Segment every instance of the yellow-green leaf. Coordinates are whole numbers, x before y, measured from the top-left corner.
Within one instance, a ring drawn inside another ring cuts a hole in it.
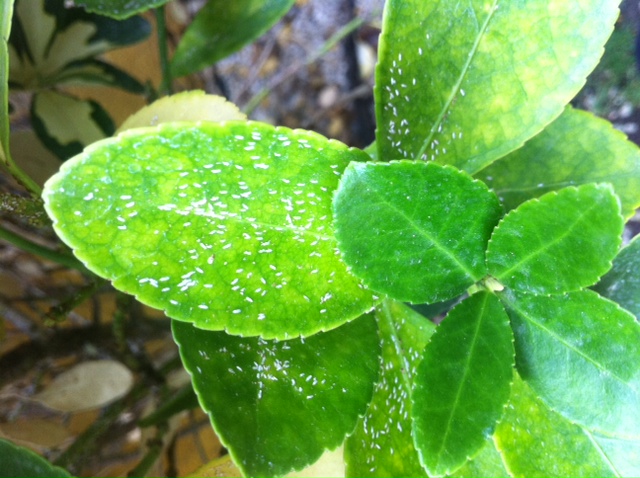
[[[558,116],[583,85],[587,76],[596,65],[619,13],[617,0],[585,0],[578,2],[563,0],[470,0],[454,1],[388,0],[386,6],[376,77],[376,114],[378,127],[377,140],[380,159],[385,161],[402,158],[435,160],[473,173],[520,146]]]
[[[332,197],[341,173],[350,161],[367,160],[367,154],[313,133],[248,122],[166,123],[155,128],[136,128],[111,139],[96,143],[82,154],[70,160],[45,185],[44,201],[59,236],[73,249],[78,258],[99,275],[113,281],[115,287],[137,296],[142,302],[165,311],[172,318],[195,323],[200,328],[268,338],[289,338],[328,330],[353,319],[372,308],[376,300],[347,269],[337,253],[333,230]]]
[[[209,95],[200,90],[192,90],[164,97],[141,109],[126,119],[118,129],[118,133],[132,128],[158,125],[166,122],[183,121],[214,121],[219,122],[231,120],[247,120],[246,115],[241,112],[236,105],[228,101],[223,97],[215,95]]]

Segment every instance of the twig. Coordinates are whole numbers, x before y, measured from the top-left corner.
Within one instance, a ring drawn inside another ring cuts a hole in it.
[[[52,250],[31,241],[6,229],[0,225],[0,238],[27,252],[32,253],[44,258],[73,269],[78,270],[83,273],[93,275],[80,261],[78,261],[75,257]]]
[[[56,306],[52,307],[46,315],[46,319],[54,323],[59,323],[75,308],[93,296],[107,281],[104,279],[96,277],[93,282],[82,288],[75,294],[71,297],[65,300]],[[50,325],[46,321],[44,325]]]
[[[313,63],[329,51],[346,37],[365,23],[365,19],[361,18],[355,18],[345,25],[327,40],[317,51],[312,54],[303,62],[294,64],[271,81],[269,85],[252,97],[243,108],[245,114],[250,115],[261,102],[272,90],[292,76],[300,69]]]

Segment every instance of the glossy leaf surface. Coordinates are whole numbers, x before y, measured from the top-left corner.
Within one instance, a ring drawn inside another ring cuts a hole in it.
[[[414,446],[411,430],[411,392],[418,363],[421,353],[435,329],[434,324],[402,303],[386,300],[377,308],[376,313],[382,353],[382,360],[380,374],[370,406],[354,432],[347,440],[345,446],[345,458],[347,465],[347,476],[370,477],[405,476],[426,476]]]
[[[569,419],[595,432],[610,436],[640,438],[640,326],[632,315],[592,291],[584,290],[563,295],[546,297],[523,294],[517,295],[506,293],[501,296],[506,305],[514,330],[518,371],[522,377],[543,400],[549,406]]]
[[[171,68],[174,76],[183,76],[200,70],[233,53],[260,36],[281,18],[294,4],[294,0],[209,0],[198,13],[184,34],[171,61]]]
[[[355,428],[358,418],[363,415],[371,398],[378,371],[380,352],[375,321],[370,314],[334,330],[307,338],[276,342],[255,338],[234,337],[222,332],[203,331],[187,323],[173,321],[173,331],[185,366],[192,376],[193,384],[202,406],[210,415],[214,428],[241,470],[251,476],[266,476],[281,475],[295,469],[300,469],[316,461],[326,449],[334,449],[341,444],[345,436]]]
[[[597,292],[603,296],[617,303],[632,313],[640,320],[640,236],[636,236],[628,245],[621,250],[615,258],[611,270],[606,274],[602,278],[594,287]]]
[[[378,128],[377,139],[380,159],[423,158],[454,165],[472,174],[520,146],[561,113],[565,105],[577,93],[603,53],[603,47],[618,16],[618,2],[613,0],[586,0],[579,3],[562,0],[542,0],[528,1],[468,0],[452,2],[426,2],[422,0],[394,0],[387,2],[376,72],[376,113]]]
[[[619,476],[631,477],[640,476],[640,440],[626,440],[614,437],[606,437],[595,434],[591,434],[587,432],[595,447],[604,455],[611,466]]]
[[[141,13],[147,10],[158,7],[168,2],[170,0],[80,0],[75,2],[76,5],[84,7],[87,11],[111,17],[117,19],[125,19],[137,13]]]
[[[413,430],[416,447],[430,476],[440,476],[451,473],[464,464],[467,459],[478,453],[491,435],[509,397],[514,359],[513,338],[507,315],[499,300],[493,294],[482,291],[473,295],[454,308],[439,326],[425,350],[419,366],[413,392]]]
[[[516,375],[516,379],[513,384],[511,397],[502,419],[496,430],[495,440],[508,470],[513,476],[574,476],[613,477],[620,476],[581,428],[547,407],[536,395],[532,389]]]
[[[26,448],[18,446],[7,440],[0,438],[0,463],[2,476],[11,477],[43,477],[41,478],[49,477],[54,478],[71,476],[67,471],[59,467],[53,465],[43,458],[32,451]]]
[[[590,183],[611,183],[622,204],[622,212],[625,218],[631,217],[640,203],[640,150],[609,123],[586,112],[567,107],[561,116],[521,148],[502,158],[480,172],[476,177],[486,182],[496,193],[507,210],[512,209],[527,200],[564,187]]]
[[[387,163],[353,163],[345,171],[334,201],[336,220],[336,233],[344,260],[369,287],[399,300],[418,303],[443,301],[457,296],[486,274],[484,257],[488,239],[501,214],[501,208],[495,195],[488,190],[484,184],[473,180],[467,175],[450,167],[445,167],[432,163],[402,161]]]
[[[567,188],[524,203],[504,217],[492,235],[487,252],[487,266],[490,274],[503,284],[516,290],[541,294],[552,294],[572,291],[594,284],[611,266],[611,262],[618,250],[624,224],[619,212],[619,202],[609,185],[589,185]]]
[[[337,254],[332,222],[331,199],[341,173],[350,160],[367,159],[366,154],[312,133],[290,130],[257,123],[236,122],[223,125],[209,123],[169,123],[154,129],[135,129],[93,145],[84,153],[66,162],[59,173],[47,182],[43,198],[60,237],[75,250],[75,254],[94,272],[112,281],[117,288],[136,295],[143,303],[166,311],[171,318],[192,322],[202,329],[227,330],[233,334],[281,338],[307,335],[337,326],[362,314],[374,305],[374,299],[348,271]]]

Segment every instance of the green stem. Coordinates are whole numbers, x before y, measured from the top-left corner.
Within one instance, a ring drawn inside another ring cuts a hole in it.
[[[75,295],[56,306],[52,307],[50,311],[45,315],[49,322],[45,322],[45,325],[52,325],[51,322],[58,323],[65,319],[70,312],[78,306],[83,303],[94,295],[107,281],[104,279],[96,277],[93,282],[83,288]]]
[[[11,175],[28,190],[31,195],[36,199],[40,198],[42,193],[42,187],[38,184],[13,161],[8,150],[4,152],[2,159]]]
[[[161,96],[167,95],[172,93],[172,77],[170,69],[170,64],[168,56],[168,51],[167,42],[168,42],[165,17],[165,10],[164,5],[154,9],[155,13],[160,62],[162,75],[162,79],[159,91]]]
[[[163,437],[167,432],[169,427],[167,422],[164,422],[158,426],[154,438],[148,441],[148,449],[145,455],[135,468],[128,473],[127,477],[145,477],[155,462],[157,461],[164,449]]]
[[[309,65],[317,60],[333,48],[346,37],[366,22],[361,18],[355,18],[345,25],[333,35],[315,52],[307,58],[305,62],[295,64],[272,81],[269,86],[264,88],[251,98],[243,108],[245,114],[250,115],[253,111],[268,94],[272,90],[281,83],[294,74],[301,68]]]
[[[0,226],[0,238],[27,252],[32,253],[44,258],[65,266],[86,273],[90,274],[86,267],[74,257],[69,255],[60,253],[35,243]]]

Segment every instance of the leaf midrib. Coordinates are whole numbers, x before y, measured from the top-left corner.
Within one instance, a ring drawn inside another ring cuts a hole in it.
[[[584,221],[585,217],[595,209],[598,207],[598,204],[593,204],[587,209],[582,211],[582,214],[572,223],[567,227],[565,231],[553,240],[524,256],[521,260],[517,262],[509,268],[502,271],[498,274],[495,275],[498,280],[502,280],[512,272],[533,259],[543,253],[563,240],[569,235],[570,235],[577,226]]]
[[[494,0],[486,19],[483,23],[479,32],[469,53],[466,61],[457,80],[452,89],[450,94],[437,117],[427,137],[415,158],[418,159],[423,157],[427,150],[432,140],[448,113],[458,93],[478,50],[481,41],[485,34],[489,24],[493,17],[497,9],[498,0]]]
[[[593,359],[571,344],[567,342],[564,338],[535,319],[517,306],[517,301],[509,301],[509,306],[516,311],[519,315],[542,331],[547,333],[560,344],[566,347],[602,372],[604,372],[618,381],[624,386],[632,391],[636,395],[638,395],[638,391],[631,386],[631,384],[611,370],[606,368],[601,364]]]
[[[238,213],[234,216],[228,215],[228,213],[223,215],[217,214],[214,216],[206,214],[199,214],[195,213],[194,215],[198,217],[203,217],[216,219],[222,223],[226,221],[234,222],[242,224],[255,224],[276,232],[284,230],[297,234],[305,234],[324,241],[336,241],[335,237],[321,234],[300,226],[284,224],[278,225],[257,220],[251,221],[242,216]],[[332,226],[332,221],[327,219],[326,224],[330,229]],[[328,219],[330,214],[326,214]],[[185,218],[189,216],[181,216]],[[222,216],[222,219],[217,218]]]
[[[379,189],[371,189],[379,199],[379,204],[384,205],[396,213],[408,223],[411,229],[415,231],[425,239],[429,241],[452,262],[456,265],[469,277],[474,280],[477,280],[475,273],[464,264],[456,257],[455,253],[439,242],[436,238],[431,236],[427,231],[423,229],[410,217],[402,210],[397,207],[386,199]]]
[[[623,475],[617,468],[600,445],[595,439],[593,435],[589,430],[584,427],[580,427],[582,431],[588,438],[605,463],[609,467],[616,477],[622,477]]]
[[[445,433],[441,442],[440,447],[436,455],[439,461],[448,439],[448,437],[451,431],[451,423],[453,419],[454,412],[458,407],[461,395],[469,373],[471,360],[475,353],[476,345],[478,341],[479,331],[483,322],[484,314],[489,296],[490,295],[486,294],[479,312],[479,318],[476,324],[472,341],[470,345],[469,352],[466,358],[463,376],[461,377],[454,401],[449,409],[451,412],[448,418]]]

